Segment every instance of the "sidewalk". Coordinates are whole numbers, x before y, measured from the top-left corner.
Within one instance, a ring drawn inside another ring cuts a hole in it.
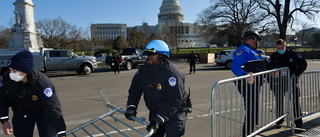
[[[317,113],[303,118],[303,126],[306,130],[306,132],[303,132],[299,134],[292,134],[291,129],[290,129],[283,127],[279,129],[276,129],[272,127],[269,128],[257,135],[255,136],[258,137],[266,137],[264,136],[273,137],[297,137],[301,136],[306,137],[320,137],[320,112]]]

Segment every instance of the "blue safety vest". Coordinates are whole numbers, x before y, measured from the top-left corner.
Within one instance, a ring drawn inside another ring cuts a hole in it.
[[[258,51],[251,46],[247,44],[243,44],[245,45],[240,46],[234,53],[233,61],[231,69],[233,73],[237,76],[241,76],[245,75],[249,72],[253,72],[254,73],[264,71],[266,70],[265,64],[261,56]]]

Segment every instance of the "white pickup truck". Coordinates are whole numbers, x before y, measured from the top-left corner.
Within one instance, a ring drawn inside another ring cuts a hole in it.
[[[63,50],[45,49],[41,49],[40,52],[32,52],[34,56],[34,69],[37,70],[45,72],[47,71],[64,70],[74,70],[79,74],[83,74],[87,75],[97,68],[97,65],[96,58],[92,56],[80,56],[68,50]],[[13,50],[9,49],[1,49],[0,54],[0,65],[1,71],[0,75],[2,75],[8,70],[7,63],[10,58],[20,51],[24,50],[25,49],[16,50],[18,49]]]

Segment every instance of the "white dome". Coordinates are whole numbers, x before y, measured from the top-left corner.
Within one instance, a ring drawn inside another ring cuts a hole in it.
[[[183,17],[184,15],[181,10],[182,9],[180,5],[178,0],[163,0],[162,4],[160,8],[160,13],[158,15],[158,21],[159,23],[174,22],[183,22]]]

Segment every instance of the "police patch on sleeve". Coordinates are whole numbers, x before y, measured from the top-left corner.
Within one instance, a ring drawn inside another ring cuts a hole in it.
[[[236,54],[238,56],[240,56],[242,54],[242,50],[238,50]]]
[[[8,66],[12,65],[11,64],[11,60],[8,60],[7,65]]]
[[[49,87],[48,87],[43,91],[45,92],[43,92],[46,97],[50,98],[53,94],[52,89]]]
[[[172,87],[176,85],[177,83],[177,79],[174,77],[170,77],[168,80],[170,86],[172,86]]]
[[[303,57],[299,54],[297,54],[298,59],[299,58],[301,58]]]

